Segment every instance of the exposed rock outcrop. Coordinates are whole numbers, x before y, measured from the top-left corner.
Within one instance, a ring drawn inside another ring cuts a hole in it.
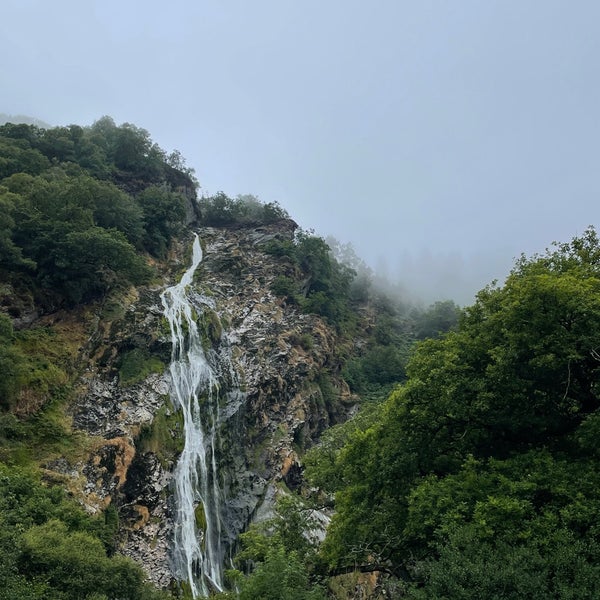
[[[292,239],[296,225],[287,219],[274,224],[236,229],[200,228],[199,233],[205,255],[193,281],[199,292],[214,299],[214,310],[199,316],[207,344],[228,348],[235,370],[224,384],[227,401],[222,407],[219,463],[225,500],[224,540],[231,546],[264,501],[272,501],[273,484],[283,480],[293,489],[301,474],[297,452],[311,444],[328,425],[342,418],[353,402],[346,385],[336,374],[340,370],[336,360],[337,333],[317,316],[304,314],[272,293],[271,286],[278,275],[294,275],[294,265],[264,252],[261,245],[273,239]],[[84,502],[90,510],[98,510],[112,503],[118,508],[122,526],[122,551],[140,562],[154,582],[165,587],[170,581],[169,544],[172,533],[170,490],[171,473],[177,456],[180,424],[169,403],[169,372],[157,367],[169,363],[170,344],[160,305],[162,285],[109,300],[113,305],[104,309],[83,352],[88,366],[81,379],[81,390],[72,408],[73,426],[95,437],[91,457],[77,466]],[[187,265],[190,243],[182,241],[173,256],[164,280],[172,283]],[[140,374],[123,381],[132,363]],[[328,389],[335,392],[323,394],[323,377],[328,377]],[[233,380],[239,381],[239,389],[227,389]]]

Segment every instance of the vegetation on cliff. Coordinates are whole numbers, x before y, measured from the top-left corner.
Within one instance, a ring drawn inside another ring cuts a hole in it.
[[[182,230],[189,198],[195,196],[195,180],[177,152],[167,156],[142,129],[127,124],[118,126],[107,116],[88,128],[74,126],[46,129],[31,125],[6,124],[0,127],[0,407],[0,520],[3,529],[0,544],[0,598],[57,600],[102,598],[159,599],[167,596],[144,583],[145,575],[138,563],[117,554],[118,513],[111,505],[100,517],[90,517],[65,492],[58,474],[38,468],[49,461],[82,454],[86,446],[85,436],[73,431],[66,413],[80,367],[76,362],[82,334],[39,321],[39,316],[101,298],[110,291],[149,281],[154,276],[148,257],[163,257],[172,238]],[[122,366],[126,381],[136,377],[131,359]]]
[[[1,291],[13,317],[33,306],[45,312],[98,297],[117,284],[146,282],[153,273],[139,252],[146,251],[155,256],[163,256],[170,241],[181,229],[186,215],[185,193],[194,194],[196,182],[178,154],[167,155],[153,142],[146,131],[129,124],[118,126],[107,116],[87,128],[76,126],[42,129],[32,125],[4,124],[0,129],[0,269],[3,282],[12,286]]]
[[[273,518],[242,535],[230,582],[243,598],[317,599],[344,596],[342,574],[378,572],[381,593],[416,598],[594,598],[600,596],[600,483],[597,442],[600,431],[600,243],[594,229],[539,256],[519,259],[504,285],[482,289],[473,305],[461,311],[449,300],[422,310],[392,299],[374,286],[367,269],[345,248],[345,261],[334,258],[335,243],[298,229],[278,203],[264,204],[252,196],[229,197],[222,193],[200,200],[194,218],[205,227],[253,228],[259,238],[261,226],[280,222],[287,235],[270,234],[256,247],[277,260],[282,272],[269,283],[279,306],[322,317],[336,343],[313,383],[329,409],[337,400],[333,383],[344,381],[361,405],[356,417],[325,432],[320,445],[301,457],[309,485],[282,492]],[[88,442],[72,428],[66,409],[75,393],[84,335],[38,317],[85,306],[137,285],[152,281],[173,240],[184,231],[197,181],[177,151],[167,156],[143,129],[102,118],[90,127],[45,128],[8,124],[0,127],[0,524],[0,598],[98,599],[170,597],[146,585],[140,566],[118,554],[118,511],[111,507],[97,517],[88,516],[64,489],[68,476],[43,467],[84,451]],[[164,361],[145,347],[146,340],[122,347],[120,356],[106,355],[123,388],[164,369]],[[171,432],[177,420],[162,407],[151,424],[139,427],[137,448],[154,452],[166,464],[181,448]],[[322,542],[306,533],[323,527],[314,520],[315,507],[336,511]],[[314,339],[305,331],[285,337],[305,353],[312,350]],[[233,278],[243,273],[234,256],[222,258]],[[218,318],[208,343],[216,342],[222,325]],[[109,302],[98,318],[110,311]]]
[[[0,598],[8,600],[68,600],[122,598],[133,600],[157,600],[168,597],[144,583],[144,575],[141,567],[131,560],[114,553],[118,521],[116,511],[110,508],[100,517],[91,517],[57,485],[51,487],[45,486],[36,474],[27,469],[0,465],[0,514],[2,522],[2,531],[0,535]]]

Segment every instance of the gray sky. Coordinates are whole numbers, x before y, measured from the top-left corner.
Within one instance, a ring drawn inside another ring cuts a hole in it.
[[[89,124],[104,114],[144,127],[165,150],[179,149],[196,171],[204,192],[253,193],[264,201],[279,201],[302,226],[353,244],[360,256],[410,287],[464,302],[493,278],[503,279],[517,254],[544,250],[553,240],[566,241],[597,221],[600,186],[600,1],[391,0],[182,0],[133,2],[126,0],[3,0],[0,9],[0,112],[31,115],[53,124]]]

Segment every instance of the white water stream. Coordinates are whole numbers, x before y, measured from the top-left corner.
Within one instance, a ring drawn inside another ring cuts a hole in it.
[[[217,471],[215,448],[218,420],[218,391],[217,362],[204,351],[196,320],[208,304],[206,299],[191,292],[190,286],[195,272],[202,259],[202,251],[197,234],[193,244],[192,263],[177,285],[167,288],[161,295],[165,315],[170,325],[172,344],[172,356],[170,370],[172,381],[171,397],[175,408],[183,413],[185,444],[174,473],[176,510],[174,515],[175,529],[173,556],[174,570],[177,579],[188,582],[193,598],[208,596],[210,589],[222,590],[222,574],[223,552],[221,543],[222,501]]]

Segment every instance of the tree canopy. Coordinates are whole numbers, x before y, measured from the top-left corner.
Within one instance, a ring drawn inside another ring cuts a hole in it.
[[[532,258],[521,257],[502,287],[491,286],[480,292],[474,305],[464,310],[456,330],[418,344],[407,366],[407,382],[391,394],[376,419],[354,433],[332,456],[338,476],[331,479],[330,491],[336,492],[336,511],[322,552],[332,567],[376,563],[406,580],[408,597],[515,598],[592,598],[600,593],[598,526],[600,514],[599,474],[595,442],[600,422],[600,242],[591,228],[583,236]],[[322,459],[332,461],[331,447]],[[320,474],[318,455],[313,473]]]
[[[195,194],[196,180],[178,152],[168,155],[151,139],[147,131],[126,123],[118,127],[110,117],[103,117],[90,127],[69,126],[45,129],[33,125],[5,124],[0,129],[0,274],[23,293],[34,294],[38,306],[48,309],[89,300],[106,292],[116,281],[136,283],[146,280],[152,273],[139,253],[144,250],[156,256],[163,256],[171,240],[180,230],[186,218],[186,195]]]

